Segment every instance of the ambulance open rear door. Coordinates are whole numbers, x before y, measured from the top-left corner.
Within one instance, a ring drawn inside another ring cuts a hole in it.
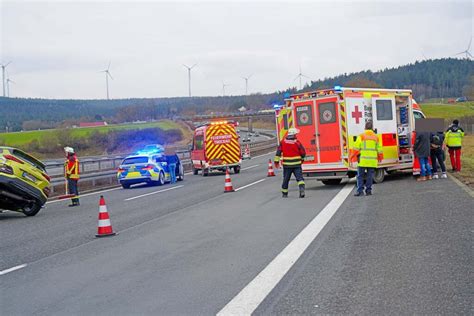
[[[379,139],[383,148],[384,159],[380,165],[392,165],[398,163],[399,156],[398,149],[397,124],[395,99],[394,95],[389,94],[385,95],[372,95],[372,112],[373,126],[379,137]]]

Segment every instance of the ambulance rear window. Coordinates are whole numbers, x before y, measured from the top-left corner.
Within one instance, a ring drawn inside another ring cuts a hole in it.
[[[337,122],[336,121],[336,103],[334,102],[325,102],[327,103],[323,103],[319,104],[319,116],[320,124],[324,124]]]
[[[392,104],[392,100],[376,100],[376,104],[377,120],[381,121],[386,120],[393,120]]]

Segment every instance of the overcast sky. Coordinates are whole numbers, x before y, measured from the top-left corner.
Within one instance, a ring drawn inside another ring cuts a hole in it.
[[[16,84],[10,84],[11,96],[55,98],[105,98],[105,79],[102,71],[111,60],[110,72],[114,79],[110,81],[111,98],[187,96],[188,92],[187,70],[181,65],[199,63],[192,72],[192,94],[197,96],[222,95],[222,82],[230,85],[225,89],[228,95],[245,94],[245,82],[241,77],[253,74],[249,81],[249,93],[271,92],[299,84],[293,79],[298,75],[300,64],[304,74],[313,80],[366,69],[376,70],[405,64],[423,59],[423,54],[428,58],[448,57],[466,49],[473,34],[473,6],[471,1],[310,1],[254,1],[242,2],[234,1],[206,2],[198,1],[176,2],[148,1],[0,1],[1,20],[0,47],[0,62],[13,61],[8,67],[8,75]]]

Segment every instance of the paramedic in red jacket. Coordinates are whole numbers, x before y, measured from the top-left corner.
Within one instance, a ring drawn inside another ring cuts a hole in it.
[[[295,128],[289,128],[287,137],[281,141],[278,147],[274,161],[275,161],[275,167],[279,169],[280,160],[282,160],[283,170],[284,171],[282,189],[282,198],[288,198],[288,187],[291,176],[293,173],[295,175],[299,188],[299,198],[305,198],[305,185],[303,177],[301,165],[306,153],[304,148],[301,143],[297,140],[296,135],[298,134],[299,130]]]

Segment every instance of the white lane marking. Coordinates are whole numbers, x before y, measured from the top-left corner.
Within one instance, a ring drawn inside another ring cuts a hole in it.
[[[180,185],[176,186],[161,190],[152,192],[150,193],[144,194],[129,198],[128,198],[123,201],[128,201],[136,199],[143,197],[160,193],[176,189],[183,187],[185,185]]]
[[[6,273],[12,272],[18,270],[27,266],[27,264],[22,264],[17,266],[1,271],[0,272],[0,276],[3,275],[8,274]]]
[[[268,153],[256,156],[251,156],[251,159],[257,158],[265,156],[267,156],[274,153],[275,152],[270,152]],[[275,148],[277,147],[275,143]]]
[[[259,164],[255,165],[254,165],[240,169],[243,170],[241,171],[251,169],[259,166]]]
[[[264,181],[267,179],[261,179],[259,180],[254,182],[238,188],[234,190],[237,191],[238,191],[254,185]]]
[[[341,190],[324,208],[267,266],[243,289],[216,315],[251,315],[272,290],[281,280],[318,235],[336,212],[349,195],[353,188],[353,184],[346,184]]]
[[[95,195],[103,193],[112,191],[121,189],[121,187],[117,187],[115,188],[104,190],[98,191],[85,194],[80,194],[80,196],[81,198],[86,196]],[[69,199],[58,199],[60,200],[55,200],[46,202],[46,204],[56,203],[58,202],[65,201],[69,201]]]

